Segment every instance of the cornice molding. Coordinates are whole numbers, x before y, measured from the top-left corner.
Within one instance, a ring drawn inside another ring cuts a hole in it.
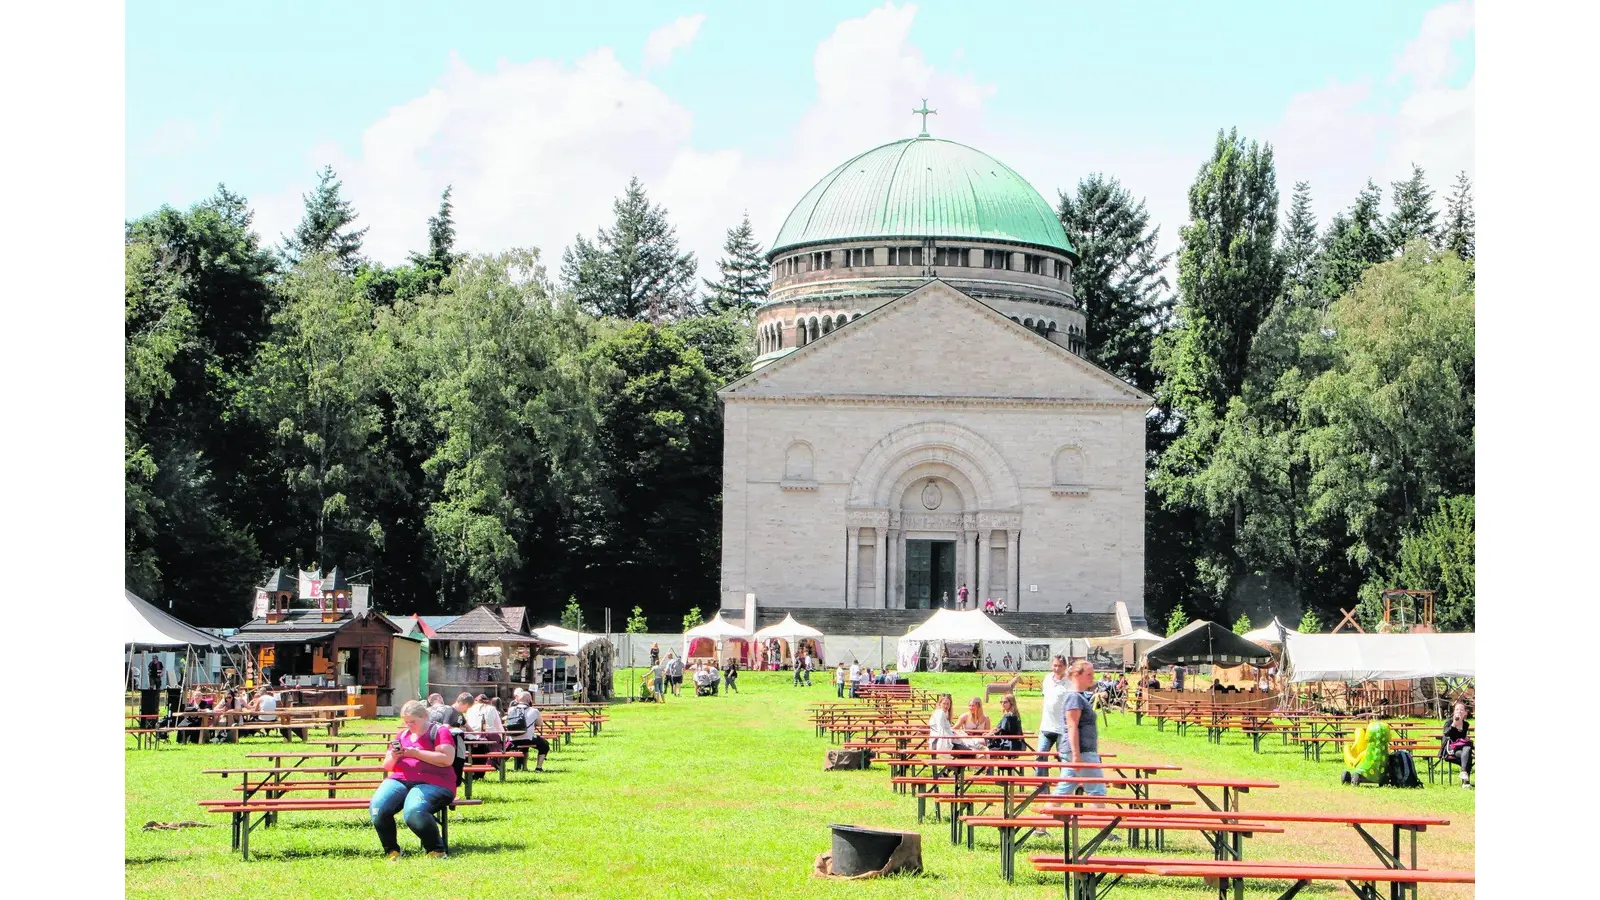
[[[726,402],[759,403],[797,405],[840,405],[950,407],[954,406],[1123,409],[1146,410],[1150,404],[1139,400],[1124,400],[1011,396],[951,395],[832,394],[777,394],[727,393],[721,395]]]

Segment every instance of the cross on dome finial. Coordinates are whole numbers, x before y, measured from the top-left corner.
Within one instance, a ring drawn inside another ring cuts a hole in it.
[[[926,107],[926,98],[922,98],[922,108],[912,110],[913,114],[918,114],[922,116],[922,130],[919,137],[929,137],[926,124],[926,117],[930,114],[937,114],[937,110],[931,110]]]

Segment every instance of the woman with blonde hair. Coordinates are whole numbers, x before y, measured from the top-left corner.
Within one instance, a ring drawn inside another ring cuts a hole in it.
[[[456,736],[448,726],[430,722],[427,705],[413,699],[402,706],[401,715],[404,725],[390,745],[382,763],[387,777],[375,791],[369,805],[369,814],[387,859],[399,859],[400,853],[394,816],[401,812],[407,826],[417,837],[428,857],[441,858],[446,856],[434,815],[454,800],[457,783],[454,769]]]

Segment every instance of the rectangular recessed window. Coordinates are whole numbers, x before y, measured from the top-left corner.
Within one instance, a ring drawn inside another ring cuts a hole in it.
[[[923,247],[915,247],[910,249],[912,250],[912,259],[911,264],[915,266],[919,266],[923,265]]]
[[[1004,270],[1009,269],[1009,252],[1001,250],[984,250],[984,267],[988,268]]]
[[[1045,264],[1045,259],[1041,256],[1032,254],[1028,254],[1024,256],[1025,271],[1031,274],[1044,274]]]

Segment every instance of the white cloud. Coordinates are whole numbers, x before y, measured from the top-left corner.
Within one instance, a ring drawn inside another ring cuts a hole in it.
[[[455,58],[429,92],[393,108],[367,128],[349,157],[332,146],[308,156],[305,178],[294,190],[258,199],[258,222],[269,241],[293,228],[315,169],[332,162],[369,231],[366,252],[391,264],[426,244],[426,224],[445,185],[453,183],[459,246],[468,252],[537,246],[552,274],[574,234],[590,235],[610,219],[612,201],[637,174],[653,199],[667,208],[682,245],[700,256],[702,274],[711,275],[727,229],[748,209],[759,240],[769,243],[802,194],[837,164],[864,149],[917,134],[919,119],[910,112],[924,96],[938,113],[928,119],[929,132],[980,148],[1016,169],[1054,205],[1057,192],[1096,170],[1112,175],[1148,204],[1166,250],[1175,249],[1187,212],[1187,189],[1211,148],[1214,130],[1157,142],[1144,134],[1115,135],[1075,130],[1068,119],[1047,114],[1002,120],[984,109],[1000,88],[950,64],[932,65],[911,38],[916,6],[888,4],[841,23],[817,46],[812,63],[816,94],[772,154],[752,155],[737,147],[697,147],[693,113],[602,47],[571,64],[539,59],[478,72]],[[1311,180],[1321,221],[1348,204],[1369,175],[1384,185],[1407,174],[1412,159],[1428,169],[1434,189],[1443,195],[1457,170],[1472,170],[1472,84],[1449,88],[1450,44],[1463,33],[1458,20],[1432,13],[1393,64],[1408,87],[1385,107],[1372,83],[1335,84],[1291,98],[1277,122],[1249,136],[1273,141],[1284,205],[1296,179]]]
[[[1457,88],[1448,84],[1460,61],[1456,44],[1473,35],[1473,3],[1453,2],[1428,11],[1415,37],[1397,53],[1385,84],[1400,91],[1397,96],[1380,97],[1372,83],[1334,84],[1292,97],[1281,120],[1266,131],[1274,146],[1284,207],[1295,180],[1309,180],[1319,223],[1325,225],[1332,215],[1348,207],[1369,177],[1382,188],[1387,203],[1391,183],[1409,176],[1412,163],[1423,166],[1440,210],[1458,172],[1475,173],[1474,132],[1475,76]]]
[[[681,17],[669,24],[651,32],[644,45],[642,66],[644,70],[666,65],[675,52],[688,46],[695,38],[706,17],[704,13]]]

